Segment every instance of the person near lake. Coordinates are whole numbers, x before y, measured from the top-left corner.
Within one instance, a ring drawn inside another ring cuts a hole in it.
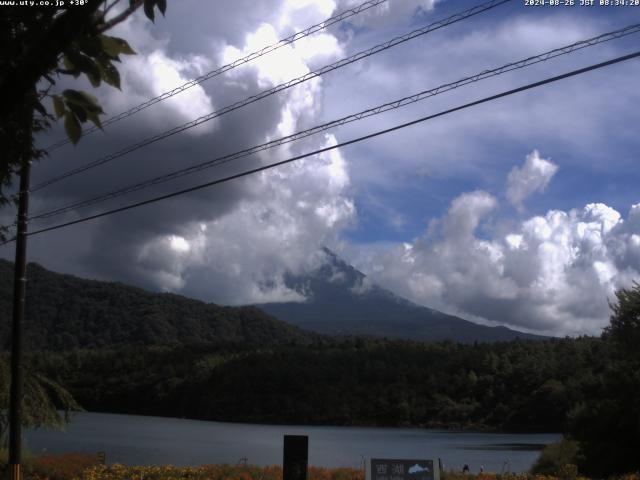
[[[469,468],[468,464],[465,464],[463,467],[462,471],[464,474],[469,473]]]

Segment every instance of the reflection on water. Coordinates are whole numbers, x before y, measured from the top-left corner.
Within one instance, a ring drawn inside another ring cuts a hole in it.
[[[75,416],[65,432],[44,430],[26,432],[26,442],[29,449],[36,454],[45,451],[53,453],[70,452],[106,452],[107,463],[121,463],[127,465],[173,464],[181,466],[220,463],[235,464],[246,456],[248,464],[265,465],[282,463],[283,434],[309,435],[309,465],[332,467],[347,466],[361,468],[366,457],[389,458],[441,458],[445,469],[459,470],[467,463],[473,472],[479,471],[481,465],[488,471],[525,471],[530,468],[544,445],[561,439],[559,434],[513,434],[445,431],[418,429],[263,425],[222,423],[170,418],[92,413],[80,413]]]
[[[517,450],[534,451],[540,451],[547,445],[544,443],[498,443],[494,444],[474,445],[461,445],[455,446],[455,448],[460,448],[466,450],[488,450],[513,451]]]

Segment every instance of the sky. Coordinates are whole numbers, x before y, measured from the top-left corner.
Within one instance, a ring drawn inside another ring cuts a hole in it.
[[[28,259],[55,271],[178,293],[209,302],[233,305],[279,301],[305,301],[304,293],[291,290],[284,283],[285,272],[304,273],[322,262],[321,247],[329,247],[377,283],[417,303],[478,322],[551,335],[598,335],[607,324],[615,291],[640,280],[639,109],[640,60],[635,59],[463,110],[250,176],[129,211],[30,237]],[[33,193],[30,211],[35,214],[273,140],[360,111],[607,32],[640,22],[640,7],[618,6],[526,6],[522,0],[515,0],[305,82]],[[140,12],[109,33],[126,39],[137,53],[121,63],[122,91],[106,86],[94,89],[83,79],[62,79],[56,88],[82,88],[98,97],[109,117],[356,5],[360,0],[219,0],[169,2],[166,16],[152,24]],[[57,150],[33,167],[33,185],[366,49],[482,3],[462,0],[389,0],[361,14],[202,83],[105,129]],[[337,144],[536,81],[636,51],[639,33],[462,87],[407,106],[93,206],[29,224],[32,231]],[[37,139],[44,147],[65,136],[60,125]],[[0,222],[11,223],[16,212],[0,209]],[[14,245],[0,247],[0,257],[12,259]]]

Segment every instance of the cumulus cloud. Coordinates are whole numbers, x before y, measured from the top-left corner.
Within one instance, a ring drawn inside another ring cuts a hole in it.
[[[210,58],[199,53],[177,54],[170,52],[170,37],[154,38],[146,19],[134,14],[128,21],[117,26],[110,34],[124,38],[136,49],[137,55],[129,56],[118,66],[121,75],[122,91],[108,88],[101,89],[96,92],[108,117],[131,108],[182,85],[191,79],[199,76],[212,69],[214,65]],[[138,125],[157,130],[172,127],[206,114],[216,109],[212,96],[206,92],[202,83],[193,86],[181,93],[155,105],[152,109],[140,113],[136,118]],[[199,135],[212,131],[216,124],[215,120],[189,130],[187,135]]]
[[[640,278],[640,204],[633,205],[625,219],[617,210],[601,203],[593,203],[570,211],[555,210],[525,219],[517,224],[499,225],[488,221],[500,205],[495,197],[484,191],[474,191],[455,198],[446,214],[432,224],[430,230],[410,243],[375,250],[359,263],[375,280],[414,301],[469,318],[495,322],[545,333],[559,334],[598,333],[607,324],[609,313],[608,300],[614,298],[615,289],[629,286],[634,279]],[[492,223],[488,233],[479,230],[488,223]]]
[[[394,26],[401,22],[404,23],[408,19],[415,15],[431,11],[437,4],[439,0],[391,0],[364,12],[364,13],[350,20],[352,23],[359,26],[365,25],[371,28],[378,28],[386,26]],[[339,0],[338,5],[338,10],[342,11],[348,8],[352,8],[362,3],[361,0]]]
[[[54,269],[100,278],[115,279],[155,289],[178,292],[215,303],[232,304],[304,300],[302,294],[285,287],[285,274],[318,264],[317,252],[322,245],[336,242],[340,232],[353,223],[356,217],[347,162],[341,151],[335,150],[292,164],[166,202],[77,227],[83,234],[61,230],[51,234],[45,242],[33,241],[32,258]],[[33,202],[35,211],[45,209],[54,203],[71,201],[169,171],[283,136],[317,123],[322,113],[323,80],[317,78],[204,125],[194,136],[176,136],[127,157],[126,176],[120,164],[90,171],[81,179],[54,186]],[[319,0],[303,2],[277,2],[270,13],[246,28],[243,35],[208,45],[209,55],[197,51],[177,53],[173,45],[176,31],[154,37],[142,19],[133,19],[116,33],[128,39],[140,54],[123,63],[124,95],[112,90],[100,93],[103,104],[111,111],[119,111],[181,83],[218,65],[238,58],[286,36],[301,23],[313,24],[331,14],[336,7],[332,1]],[[105,136],[98,134],[83,140],[82,147],[102,155],[158,130],[198,116],[310,71],[315,63],[324,62],[343,54],[341,45],[333,34],[324,32],[305,42],[289,45],[216,79],[211,83],[203,83],[109,129]],[[327,133],[263,152],[240,162],[226,165],[201,174],[216,178],[337,143],[335,136]],[[200,182],[192,176],[156,187],[154,194],[169,192]],[[46,177],[63,167],[47,163],[36,175]],[[83,153],[74,152],[63,160],[67,164],[85,160]],[[56,244],[56,260],[43,261],[49,246]],[[100,206],[67,215],[67,220],[104,208]],[[141,191],[127,198],[126,202],[148,197],[149,193]],[[240,11],[228,16],[230,22],[244,20]],[[83,238],[81,249],[69,238]]]
[[[289,168],[284,171],[268,171],[250,180],[250,193],[226,214],[205,222],[195,223],[185,229],[181,236],[171,235],[151,239],[141,249],[145,257],[154,263],[147,278],[156,288],[187,291],[190,295],[227,304],[260,303],[278,301],[301,301],[305,298],[297,292],[286,287],[284,280],[286,274],[311,269],[319,265],[318,249],[322,244],[335,242],[339,232],[354,219],[355,211],[353,203],[344,193],[345,179],[344,162],[339,153],[333,153]],[[329,136],[324,140],[329,144],[336,141]],[[158,241],[162,247],[154,249]]]
[[[521,211],[523,210],[523,201],[532,194],[538,192],[543,192],[551,180],[558,170],[558,166],[549,160],[541,158],[538,151],[534,151],[527,156],[525,163],[522,167],[513,167],[508,176],[506,195],[509,201],[517,208]]]

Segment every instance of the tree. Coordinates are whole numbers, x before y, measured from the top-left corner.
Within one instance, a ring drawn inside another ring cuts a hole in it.
[[[82,411],[81,407],[67,390],[58,383],[38,373],[32,369],[27,369],[25,373],[24,394],[22,412],[22,422],[25,427],[42,427],[57,428],[62,427],[68,418],[68,414],[72,411]],[[8,416],[10,376],[8,363],[3,355],[0,360],[0,447],[4,442],[8,427]]]
[[[113,63],[120,61],[120,56],[135,53],[124,39],[106,35],[105,32],[124,20],[143,5],[148,18],[153,20],[155,7],[164,15],[167,0],[128,0],[128,7],[120,0],[65,0],[46,3],[51,5],[27,5],[22,2],[3,6],[0,22],[0,161],[0,207],[14,201],[1,190],[11,185],[14,176],[20,172],[22,192],[19,196],[19,232],[16,250],[16,277],[25,275],[26,253],[26,218],[28,214],[28,183],[30,162],[43,156],[46,152],[35,147],[34,136],[51,126],[51,120],[63,118],[67,135],[75,145],[82,137],[82,124],[89,121],[100,127],[100,116],[103,111],[96,99],[83,91],[67,88],[57,96],[49,93],[61,77],[86,75],[95,88],[103,82],[120,89],[119,71]],[[12,350],[12,371],[15,376],[11,390],[10,409],[25,412],[19,418],[24,425],[54,424],[59,420],[54,406],[75,405],[73,398],[59,385],[36,373],[28,372],[24,382],[20,374],[21,355]],[[16,279],[15,311],[13,323],[18,338],[23,308],[19,306],[24,300],[24,284]],[[20,470],[19,428],[13,430],[10,440],[10,462],[17,467],[18,477]],[[9,375],[5,374],[0,385],[2,398],[9,401]],[[47,109],[44,102],[51,98],[55,118]],[[0,226],[0,241],[4,238],[8,228]],[[1,411],[6,415],[6,408],[0,404]],[[4,421],[0,426],[3,430],[7,427]]]
[[[609,305],[613,313],[610,319],[610,324],[603,333],[603,337],[613,343],[620,348],[625,357],[631,358],[640,359],[640,284],[634,282],[632,289],[621,289],[616,292],[618,303]]]
[[[75,76],[86,75],[95,88],[103,82],[120,89],[120,76],[114,63],[120,61],[120,56],[135,53],[124,39],[106,35],[107,31],[123,21],[142,6],[147,17],[153,21],[156,7],[164,16],[167,0],[128,0],[128,6],[121,4],[121,0],[74,0],[74,5],[70,1],[60,2],[61,6],[29,6],[23,5],[3,6],[0,18],[0,146],[0,208],[14,200],[4,193],[26,162],[42,158],[47,152],[34,146],[34,136],[49,127],[55,118],[64,119],[66,133],[73,143],[77,143],[82,135],[82,124],[89,120],[100,127],[100,116],[104,112],[94,97],[82,91],[67,89],[57,96],[49,93],[61,76]],[[46,98],[51,100],[55,117],[46,106]],[[7,231],[0,229],[0,241]]]
[[[583,473],[600,477],[632,472],[640,470],[640,377],[640,285],[635,282],[631,289],[622,289],[616,292],[617,303],[611,305],[612,313],[609,326],[605,330],[602,337],[606,344],[607,366],[603,373],[596,376],[584,387],[583,402],[571,412],[569,419],[569,432],[574,439],[578,440],[580,446],[579,467]]]

